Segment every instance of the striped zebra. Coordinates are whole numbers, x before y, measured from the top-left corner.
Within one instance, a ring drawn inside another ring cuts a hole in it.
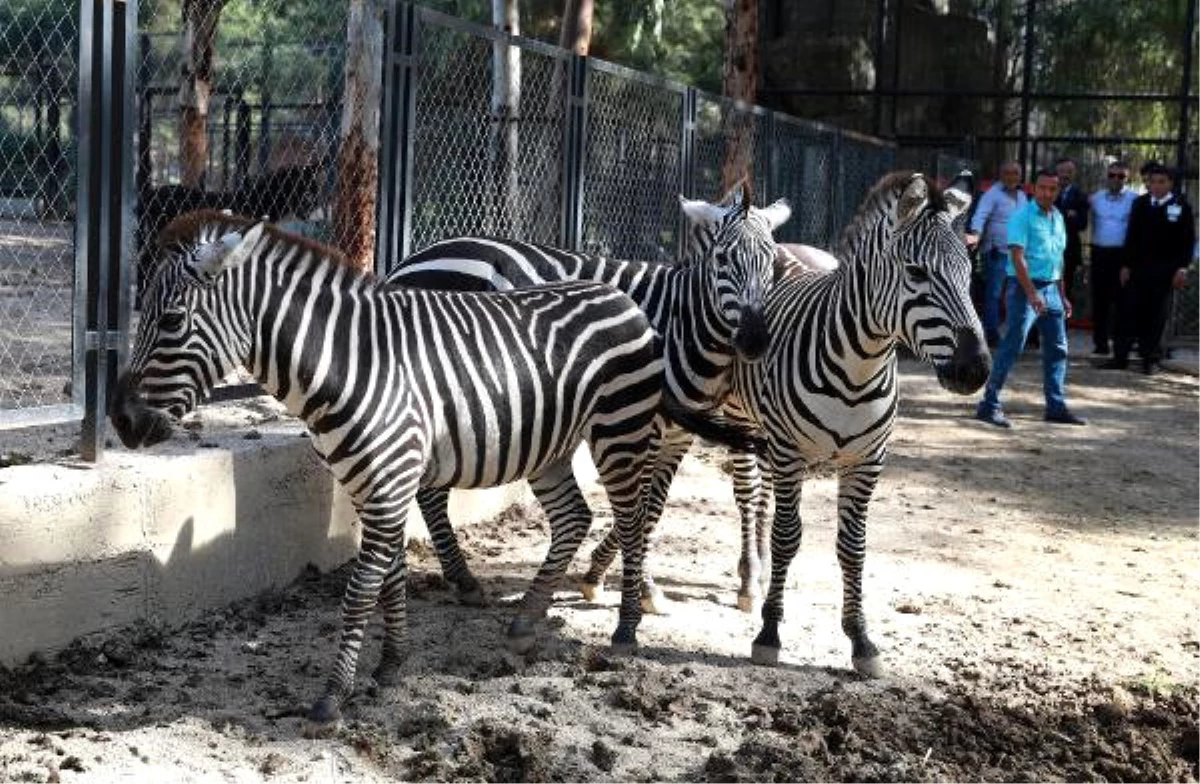
[[[194,409],[216,382],[240,364],[253,373],[263,388],[307,424],[314,446],[351,498],[362,525],[361,546],[343,598],[343,628],[338,655],[327,688],[308,714],[317,729],[333,724],[350,692],[368,618],[377,603],[384,615],[385,635],[376,681],[395,683],[406,648],[404,521],[418,488],[486,487],[527,477],[536,495],[552,507],[579,442],[587,440],[622,534],[623,553],[630,576],[614,645],[631,644],[638,617],[642,535],[641,488],[661,394],[662,366],[648,319],[628,296],[601,282],[569,282],[504,293],[439,292],[387,287],[350,267],[336,251],[257,223],[212,212],[178,219],[191,227],[172,229],[177,236],[193,238],[160,260],[145,289],[141,319],[129,365],[119,380],[109,414],[114,427],[128,448],[146,447],[171,437],[173,420]],[[552,516],[550,550],[507,633],[523,650],[588,527],[576,516]]]
[[[462,290],[505,290],[547,282],[584,279],[606,282],[626,292],[644,309],[658,335],[663,336],[667,395],[694,412],[713,411],[728,391],[729,372],[735,357],[754,362],[766,349],[768,332],[763,328],[762,307],[774,276],[777,248],[771,233],[791,215],[785,200],[763,208],[752,207],[749,186],[739,182],[719,203],[681,199],[681,206],[690,223],[688,246],[682,263],[613,260],[507,239],[460,237],[435,243],[402,261],[387,277],[390,284],[435,289]],[[458,546],[447,517],[445,491],[431,490],[417,497],[445,575],[467,603],[483,602],[483,596]],[[678,427],[664,427],[659,436],[648,520],[659,519],[671,480],[694,437]],[[558,497],[563,502],[546,512],[591,520],[591,513],[573,476],[566,476]],[[666,604],[652,579],[651,546],[643,570],[643,609],[660,613]],[[595,599],[604,570],[590,569],[580,584],[586,598]],[[611,560],[615,534],[594,557]],[[757,590],[757,573],[743,581],[743,590]]]
[[[942,387],[959,394],[972,394],[986,382],[991,362],[969,294],[971,264],[955,222],[971,201],[958,180],[943,192],[920,175],[901,171],[884,177],[873,189],[841,239],[836,269],[818,272],[796,271],[777,282],[769,295],[766,320],[774,341],[762,363],[736,366],[727,413],[760,427],[766,439],[765,464],[773,481],[775,509],[771,531],[770,587],[762,609],[763,626],[752,647],[753,661],[777,663],[781,644],[777,628],[783,617],[783,590],[789,566],[801,541],[799,505],[803,479],[831,471],[838,476],[837,556],[843,577],[842,628],[851,641],[853,667],[867,676],[879,673],[879,651],[868,636],[862,608],[862,578],[868,505],[883,465],[897,410],[897,347],[900,343],[934,367]],[[771,482],[757,482],[758,461],[743,454],[734,466],[750,514],[764,514]],[[693,413],[674,406],[671,412],[687,424]]]

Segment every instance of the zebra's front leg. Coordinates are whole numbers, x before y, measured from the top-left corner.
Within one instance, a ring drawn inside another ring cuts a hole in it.
[[[882,462],[861,465],[844,473],[839,477],[838,492],[838,516],[837,557],[842,572],[843,594],[842,627],[852,644],[852,665],[857,672],[868,677],[878,677],[881,673],[880,651],[868,637],[866,620],[862,608],[862,578],[866,547],[866,527],[868,506],[876,486]]]
[[[660,431],[659,447],[651,446],[657,456],[653,465],[645,508],[645,540],[643,544],[643,566],[641,580],[641,604],[643,612],[649,614],[666,614],[669,604],[653,579],[653,558],[657,548],[656,527],[663,513],[673,479],[683,458],[692,445],[694,438],[692,434],[676,426],[669,426]],[[621,545],[616,522],[590,556],[590,566],[579,584],[585,599],[594,602],[599,596],[605,575]]]
[[[774,469],[775,505],[774,521],[771,530],[771,547],[772,557],[770,586],[762,608],[762,628],[752,644],[751,658],[754,663],[773,665],[778,662],[781,646],[778,628],[783,619],[783,606],[784,590],[790,565],[798,550],[802,536],[802,524],[799,514],[802,485],[799,461],[790,464],[786,470]],[[780,461],[774,460],[775,466],[782,465]]]
[[[772,484],[758,457],[754,454],[732,451],[734,493],[741,523],[741,551],[738,564],[740,584],[737,597],[737,607],[743,612],[752,613],[761,608],[763,592],[767,588],[770,559],[769,540],[770,524],[768,513]]]
[[[558,587],[592,522],[591,511],[572,473],[570,457],[557,462],[537,476],[529,479],[531,489],[546,514],[551,532],[551,543],[546,557],[531,585],[524,595],[518,615],[511,623],[507,635],[508,647],[515,652],[525,654],[535,643],[535,623],[544,617],[552,601],[554,592]]]
[[[383,581],[378,604],[384,619],[384,636],[380,661],[372,676],[374,681],[381,686],[393,686],[399,684],[401,667],[407,656],[406,641],[407,625],[406,602],[407,598],[406,581],[406,552],[402,546],[396,554],[392,566]]]
[[[389,661],[403,660],[406,631],[401,624],[405,621],[404,603],[395,599],[404,592],[403,543],[407,509],[413,498],[413,489],[397,499],[376,499],[358,506],[363,531],[358,556],[345,590],[342,605],[343,628],[338,654],[324,694],[312,707],[308,715],[310,734],[324,734],[335,729],[341,717],[340,706],[352,692],[358,659],[369,619],[380,597],[385,580],[391,579],[389,606],[385,607],[385,619],[388,624],[384,655]]]
[[[470,606],[485,606],[486,598],[481,586],[469,569],[448,516],[449,489],[423,488],[417,492],[417,502],[431,538],[432,545],[446,580],[455,586],[460,602]]]

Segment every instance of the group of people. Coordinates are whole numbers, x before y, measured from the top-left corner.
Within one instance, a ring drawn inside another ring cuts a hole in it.
[[[1089,197],[1075,182],[1076,163],[1062,158],[1054,168],[1038,171],[1029,197],[1021,186],[1021,166],[1012,160],[1000,166],[998,179],[981,197],[966,230],[966,245],[981,254],[984,284],[982,318],[987,342],[995,348],[992,371],[975,418],[1000,428],[1012,427],[1000,404],[1000,392],[1035,325],[1041,342],[1046,422],[1083,426],[1087,422],[1068,408],[1065,389],[1072,281],[1082,264],[1082,235],[1092,221],[1091,286],[1094,354],[1112,357],[1098,367],[1109,369],[1126,368],[1135,343],[1144,373],[1153,374],[1161,357],[1160,345],[1168,314],[1171,289],[1184,287],[1197,242],[1192,207],[1174,188],[1174,174],[1162,164],[1149,163],[1140,171],[1148,192],[1139,196],[1129,186],[1129,167],[1119,160],[1108,165],[1106,186]]]

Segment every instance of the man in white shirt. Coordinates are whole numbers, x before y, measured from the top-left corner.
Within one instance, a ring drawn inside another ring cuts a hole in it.
[[[983,324],[988,345],[995,347],[998,341],[1005,281],[1010,272],[1007,228],[1009,217],[1028,201],[1020,186],[1022,172],[1020,164],[1015,161],[1007,161],[1001,165],[998,180],[982,196],[968,227],[965,238],[968,248],[974,249],[978,246],[983,258],[984,278]]]
[[[1127,185],[1130,170],[1123,161],[1114,161],[1108,165],[1106,187],[1091,195],[1092,224],[1090,281],[1094,347],[1093,354],[1104,355],[1109,354],[1112,323],[1121,291],[1120,272],[1124,262],[1124,248],[1131,210],[1137,195]]]

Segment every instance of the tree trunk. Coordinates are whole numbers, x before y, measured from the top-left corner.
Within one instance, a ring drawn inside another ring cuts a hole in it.
[[[589,51],[592,32],[592,23],[594,8],[594,0],[566,0],[562,19],[559,46],[581,56],[587,56]]]
[[[355,266],[365,271],[372,270],[375,243],[376,205],[378,181],[379,133],[379,112],[381,92],[383,40],[383,0],[350,0],[347,27],[347,48],[345,68],[345,88],[338,160],[338,184],[333,207],[333,234],[335,244],[345,252]]]
[[[180,111],[180,159],[182,184],[194,188],[203,188],[208,156],[207,124],[212,86],[215,36],[220,15],[226,0],[183,0],[182,10],[184,29],[185,56],[179,95]]]
[[[754,116],[748,109],[755,103],[758,77],[758,0],[726,0],[726,38],[723,80],[723,94],[733,102],[726,120],[726,155],[722,171],[722,194],[742,178],[751,176],[754,153]]]

